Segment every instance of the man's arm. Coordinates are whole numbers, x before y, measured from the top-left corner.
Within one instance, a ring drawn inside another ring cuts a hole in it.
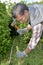
[[[28,45],[28,48],[33,49],[35,48],[39,41],[42,33],[42,26],[43,25],[39,24],[35,26],[34,25],[32,32],[33,30],[32,36]]]
[[[28,44],[27,48],[22,52],[18,51],[20,52],[17,52],[17,57],[23,58],[21,57],[27,57],[27,53],[30,53],[31,50],[35,48],[39,41],[41,36],[42,30],[41,26],[42,28],[41,24],[37,24],[39,25],[34,26],[32,32],[33,30],[32,36],[29,43]]]
[[[32,32],[33,30],[32,36],[29,43],[28,44],[27,48],[25,50],[26,55],[28,53],[33,49],[35,48],[39,41],[42,33],[42,26],[43,25],[39,24],[35,26],[34,25]]]

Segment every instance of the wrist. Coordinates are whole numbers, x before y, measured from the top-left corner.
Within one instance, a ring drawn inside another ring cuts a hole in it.
[[[30,30],[31,28],[31,26],[29,24],[27,27],[27,30]]]
[[[27,32],[28,32],[28,29],[26,28],[23,29]]]
[[[23,53],[27,58],[28,56],[24,50]]]

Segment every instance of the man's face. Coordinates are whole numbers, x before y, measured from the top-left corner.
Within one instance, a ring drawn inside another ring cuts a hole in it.
[[[29,15],[27,10],[25,10],[23,15],[18,14],[16,18],[16,20],[20,22],[20,23],[24,23],[28,21]]]

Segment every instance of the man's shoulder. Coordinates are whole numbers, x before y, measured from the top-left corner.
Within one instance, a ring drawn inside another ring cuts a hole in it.
[[[32,4],[27,7],[33,9],[34,9],[38,7],[39,9],[39,7],[43,8],[43,4]]]

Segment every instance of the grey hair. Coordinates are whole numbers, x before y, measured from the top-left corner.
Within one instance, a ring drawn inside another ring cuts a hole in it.
[[[13,8],[12,11],[12,15],[15,19],[17,15],[18,14],[23,15],[24,14],[24,10],[28,10],[27,11],[29,10],[27,6],[25,4],[21,3],[17,3]]]

